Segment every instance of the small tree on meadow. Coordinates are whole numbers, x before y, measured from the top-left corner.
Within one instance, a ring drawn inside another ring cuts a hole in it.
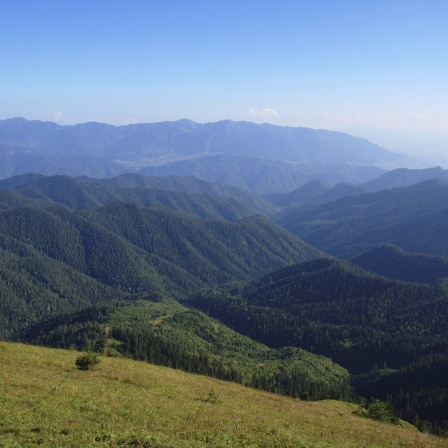
[[[99,364],[100,360],[97,355],[97,354],[92,352],[88,352],[88,353],[84,355],[77,358],[75,362],[76,365],[79,370],[92,370],[96,367],[95,366]]]

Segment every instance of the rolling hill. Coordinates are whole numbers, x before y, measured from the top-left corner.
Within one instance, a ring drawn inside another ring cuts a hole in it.
[[[100,179],[94,178],[88,178],[89,182],[95,182],[104,185],[123,188],[148,189],[160,190],[172,192],[197,193],[201,193],[213,196],[218,196],[237,200],[260,213],[269,215],[275,212],[276,208],[256,194],[252,193],[248,190],[235,187],[227,184],[213,183],[198,179],[191,176],[166,176],[162,177],[141,175],[137,174],[128,173],[123,175],[111,178]]]

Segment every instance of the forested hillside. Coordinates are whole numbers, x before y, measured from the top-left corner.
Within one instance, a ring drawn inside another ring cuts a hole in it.
[[[390,280],[367,272],[346,262],[322,258],[282,269],[239,288],[203,292],[189,297],[187,303],[203,310],[211,316],[219,318],[232,328],[272,347],[288,345],[298,346],[310,351],[327,356],[350,370],[353,374],[361,376],[387,368],[396,375],[413,370],[418,363],[431,364],[447,358],[448,331],[448,286],[446,280],[428,285]],[[424,404],[423,396],[417,397],[418,389],[411,385],[406,398],[399,399],[400,390],[396,388],[386,393],[368,380],[359,391],[372,390],[395,403],[402,417],[428,419],[436,426],[445,424],[448,414],[446,399],[448,392],[448,381],[439,377],[437,382],[429,380],[425,388],[429,391],[434,387],[439,388],[442,399],[433,400],[436,406],[444,406],[444,411],[437,417],[433,407]],[[441,358],[430,358],[438,352]]]
[[[423,283],[428,283],[438,279],[448,277],[448,257],[439,257],[426,254],[415,254],[405,252],[398,247],[390,244],[379,246],[366,253],[353,258],[350,261],[354,264],[368,270],[387,277],[400,280]]]
[[[203,193],[209,195],[227,198],[232,198],[239,201],[252,209],[264,214],[269,214],[273,213],[278,209],[256,194],[246,189],[238,188],[228,184],[204,181],[191,176],[177,176],[171,175],[162,177],[128,173],[123,175],[111,178],[100,179],[96,178],[88,178],[87,181],[104,185],[123,188],[136,189],[149,189],[190,193]]]
[[[275,221],[310,244],[338,257],[348,258],[366,252],[379,244],[390,243],[398,246],[407,252],[424,253],[443,256],[448,254],[448,248],[445,237],[447,229],[448,205],[448,184],[447,180],[433,179],[410,187],[384,190],[378,192],[353,195],[308,207],[292,207],[279,214]]]
[[[277,206],[287,208],[290,214],[290,207],[298,207],[305,206],[309,207],[309,203],[321,203],[333,201],[348,196],[369,192],[369,190],[363,186],[359,185],[344,183],[337,184],[331,187],[318,180],[313,180],[292,191],[287,193],[273,193],[262,195],[266,200]]]
[[[9,190],[27,198],[42,199],[66,206],[73,210],[92,208],[118,201],[126,202],[147,207],[154,204],[160,204],[172,209],[201,217],[218,218],[235,221],[247,216],[258,214],[273,214],[275,210],[273,206],[253,194],[235,188],[189,180],[183,182],[170,178],[166,181],[144,176],[132,175],[102,180],[83,178],[75,178],[64,176],[38,177],[23,175],[0,182],[0,189]]]
[[[238,222],[230,223],[220,220],[206,220],[174,212],[164,207],[146,208],[118,201],[102,207],[75,212],[42,199],[34,200],[5,191],[0,194],[0,236],[2,240],[0,266],[0,275],[3,280],[2,297],[2,332],[4,336],[11,330],[18,328],[45,316],[97,302],[99,297],[120,299],[128,295],[149,296],[162,292],[183,294],[201,287],[254,278],[282,266],[319,256],[318,252],[261,216],[250,217]]]
[[[271,349],[229,329],[224,325],[197,311],[193,311],[170,299],[158,297],[151,300],[117,302],[100,305],[46,319],[14,334],[14,339],[52,347],[91,350],[111,356],[123,356],[236,382],[253,387],[295,397],[310,399],[337,398],[350,398],[349,373],[326,357],[314,355],[298,348],[286,347]]]
[[[140,169],[138,173],[154,176],[191,176],[211,182],[218,182],[228,184],[260,194],[287,193],[306,184],[311,181],[317,180],[333,185],[345,182],[352,183],[361,183],[375,178],[385,171],[375,166],[370,166],[346,164],[332,164],[327,162],[293,163],[283,160],[273,160],[237,155],[227,155],[218,153],[202,157],[176,161],[154,166],[148,166]]]
[[[398,168],[383,174],[374,179],[365,183],[365,187],[375,191],[394,188],[406,187],[432,179],[448,179],[448,171],[438,166],[433,168],[419,169]]]

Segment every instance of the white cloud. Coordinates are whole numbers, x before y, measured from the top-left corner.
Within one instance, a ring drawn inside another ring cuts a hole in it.
[[[332,117],[331,113],[324,111],[326,112],[322,112],[319,114],[323,117],[328,118],[332,118]]]
[[[275,117],[279,116],[279,113],[274,109],[268,108],[264,108],[260,110],[256,110],[250,107],[249,111],[250,115],[254,117]]]
[[[421,113],[413,112],[413,115],[416,120],[421,121],[430,121],[430,120],[429,116],[420,114]]]
[[[57,112],[47,113],[43,117],[47,120],[57,121],[62,120],[64,116],[62,112],[58,111]],[[36,117],[36,119],[40,119],[38,118]]]

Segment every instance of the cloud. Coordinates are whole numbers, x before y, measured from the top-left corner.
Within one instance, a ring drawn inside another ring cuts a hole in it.
[[[420,114],[421,113],[413,112],[413,115],[416,120],[423,121],[430,121],[430,120],[429,116]]]
[[[319,114],[323,117],[328,118],[332,118],[332,117],[331,113],[324,111],[326,112],[322,112]]]
[[[57,112],[47,113],[45,115],[45,119],[50,120],[61,120],[64,116],[62,112],[58,111]]]
[[[268,108],[264,108],[260,110],[256,110],[250,107],[249,111],[250,115],[254,117],[275,117],[279,116],[279,113],[274,109]]]

